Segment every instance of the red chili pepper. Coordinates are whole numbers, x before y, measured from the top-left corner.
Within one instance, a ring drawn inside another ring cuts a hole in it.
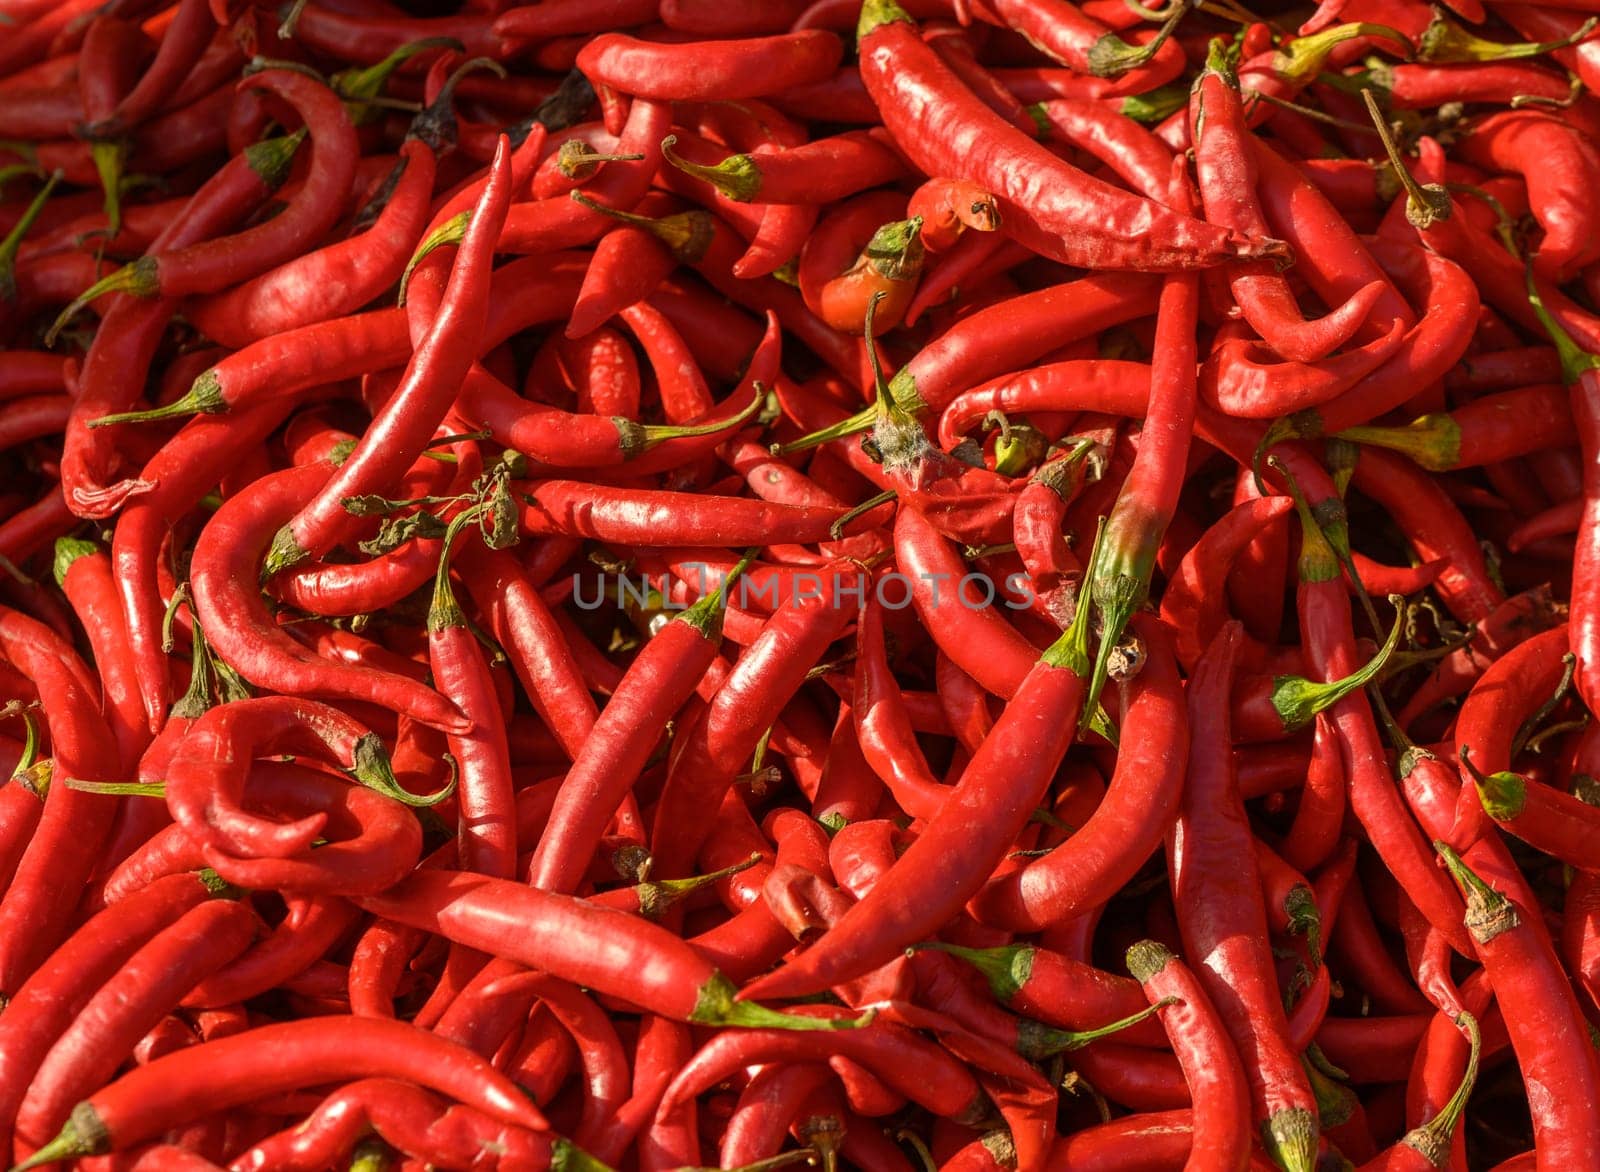
[[[185,874],[159,879],[118,906],[116,910],[97,914],[71,935],[11,996],[0,1024],[0,1102],[0,1133],[9,1145],[11,1131],[28,1086],[52,1046],[105,981],[112,979],[134,953],[192,908],[224,888],[206,875]]]
[[[354,530],[352,520],[342,505],[344,498],[379,489],[420,454],[444,416],[482,338],[488,315],[489,264],[511,195],[507,144],[502,140],[491,170],[493,178],[473,214],[444,291],[395,392],[351,454],[334,475],[275,535],[266,558],[266,573],[271,574],[308,557],[320,557]]]
[[[348,933],[359,919],[359,910],[340,898],[314,896],[289,896],[286,916],[270,933],[235,960],[198,983],[183,997],[183,1006],[205,1008],[221,1007],[255,998],[306,971]]]
[[[109,307],[84,362],[81,385],[62,453],[62,484],[70,507],[80,514],[110,515],[131,495],[146,487],[142,482],[108,483],[118,468],[117,452],[108,432],[97,436],[87,430],[87,423],[111,412],[127,410],[135,402],[156,343],[170,316],[171,304],[121,299]],[[182,248],[236,223],[285,179],[298,139],[272,139],[236,156],[202,187],[156,241],[152,248]]]
[[[1251,1089],[1223,1020],[1206,995],[1200,980],[1165,948],[1154,941],[1143,941],[1129,948],[1127,964],[1155,1006],[1170,998],[1176,1000],[1159,1011],[1183,1068],[1193,1102],[1189,1163],[1210,1163],[1219,1168],[1238,1168],[1246,1162],[1251,1139],[1247,1122]]]
[[[383,207],[366,232],[288,261],[229,290],[190,304],[185,312],[205,334],[234,349],[317,322],[332,321],[361,308],[397,280],[422,234],[435,174],[433,151],[413,138],[402,145],[396,169],[382,187]]]
[[[1487,885],[1447,846],[1436,844],[1451,874],[1465,893],[1468,908],[1466,921],[1497,998],[1533,1107],[1533,1126],[1540,1161],[1590,1160],[1600,1153],[1600,1129],[1590,1113],[1577,1107],[1600,1077],[1592,1054],[1584,1043],[1582,1017],[1570,985],[1547,939],[1522,917],[1527,913]]]
[[[331,90],[304,75],[282,71],[268,71],[246,80],[243,88],[261,89],[282,97],[300,113],[313,140],[313,164],[309,176],[287,211],[264,224],[240,234],[177,249],[150,251],[140,261],[105,278],[85,292],[56,319],[55,331],[83,304],[111,290],[139,296],[168,298],[217,291],[291,257],[305,244],[325,234],[341,211],[343,194],[350,186],[358,152],[353,129],[343,107]]]
[[[44,1143],[64,1124],[73,1106],[88,1092],[111,1079],[138,1037],[174,1007],[190,986],[237,956],[252,941],[259,921],[247,906],[229,901],[211,901],[193,908],[127,959],[119,971],[91,998],[39,1065],[17,1118],[17,1133],[30,1144]]]
[[[442,1092],[497,1119],[538,1132],[547,1131],[546,1121],[509,1080],[471,1053],[409,1025],[375,1018],[323,1018],[271,1024],[171,1054],[128,1073],[77,1106],[63,1132],[23,1164],[30,1168],[64,1158],[126,1148],[184,1121],[286,1090],[357,1077],[399,1077]]]
[[[64,783],[67,778],[103,779],[115,776],[119,765],[116,741],[104,721],[87,671],[70,646],[42,623],[7,608],[0,608],[0,655],[37,686],[50,736],[56,782],[48,791],[42,816],[20,859],[14,876],[0,901],[0,990],[16,990],[67,933],[71,911],[98,860],[98,851],[106,839],[117,804],[108,798],[75,790]]]
[[[248,680],[288,695],[321,694],[365,700],[399,710],[435,727],[465,730],[469,725],[467,718],[432,688],[389,673],[339,664],[304,649],[273,623],[255,584],[263,554],[282,524],[334,473],[330,464],[312,464],[271,475],[228,502],[209,522],[197,542],[191,567],[197,614],[219,656]]]
[[[1088,609],[1083,607],[1073,625],[1038,659],[947,799],[895,867],[840,922],[788,966],[747,986],[740,996],[796,996],[825,989],[868,972],[946,921],[978,890],[1033,811],[1072,740],[1088,674]]]
[[[1190,112],[1200,191],[1208,220],[1239,233],[1266,236],[1267,221],[1256,198],[1256,170],[1236,81],[1216,54],[1214,41],[1213,54],[1191,95]],[[1286,280],[1262,262],[1254,262],[1230,275],[1230,288],[1245,317],[1271,348],[1291,363],[1313,363],[1337,349],[1365,324],[1385,291],[1382,281],[1371,281],[1325,317],[1313,323],[1304,321]],[[1268,413],[1285,415],[1295,407]]]
[[[874,0],[857,27],[863,79],[899,149],[925,174],[971,180],[996,194],[1005,231],[1042,255],[1077,267],[1155,269],[1206,267],[1227,260],[1273,255],[1278,244],[1217,230],[1100,182],[1052,155],[989,111],[938,59],[919,37],[909,16],[889,0]],[[941,112],[937,122],[929,121],[933,109]]]
[[[1168,39],[1187,8],[1175,4],[1160,31],[1144,44],[1131,45],[1073,5],[1051,5],[1038,0],[991,0],[994,11],[1004,24],[1020,32],[1053,59],[1094,77],[1123,79],[1107,94],[1120,92],[1141,93],[1170,81],[1182,71],[1183,53]]]
[[[590,40],[578,55],[578,66],[593,83],[645,98],[676,101],[723,100],[760,97],[826,79],[838,65],[843,51],[839,38],[829,31],[813,29],[770,37],[675,44],[647,42],[619,33],[605,33]]]
[[[626,997],[635,1003],[680,1021],[759,1025],[796,1029],[829,1028],[826,1023],[809,1022],[734,1000],[732,985],[669,931],[620,911],[501,880],[449,871],[420,871],[384,894],[360,899],[361,906],[378,915],[420,927],[474,947],[481,947],[596,991]],[[607,948],[598,954],[589,947],[593,940],[606,940]],[[506,924],[515,923],[518,931],[506,933]]]

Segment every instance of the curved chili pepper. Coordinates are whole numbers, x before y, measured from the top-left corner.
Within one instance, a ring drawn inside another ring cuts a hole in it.
[[[1089,671],[1087,607],[1082,609],[1071,627],[1037,660],[937,814],[886,876],[826,934],[789,965],[745,987],[740,996],[795,996],[822,990],[865,973],[890,959],[895,952],[936,929],[982,887],[990,871],[1027,821],[1073,739]]]
[[[710,827],[697,822],[692,812],[718,803],[828,645],[836,639],[852,612],[839,604],[840,595],[863,588],[858,570],[842,568],[832,579],[832,596],[822,587],[814,594],[797,591],[780,605],[716,691],[704,713],[675,748],[652,826],[651,851],[658,873],[673,879],[688,874]]]
[[[1096,180],[1054,156],[994,115],[957,79],[918,36],[910,17],[890,0],[874,0],[864,11],[858,31],[862,76],[896,144],[923,173],[975,181],[997,196],[1004,230],[1040,254],[1076,267],[1154,269],[1206,267],[1227,260],[1274,255],[1278,244],[1212,228]],[[940,111],[937,125],[928,121],[934,110]]]
[[[227,890],[211,876],[191,873],[157,880],[112,910],[94,915],[24,981],[7,1003],[7,1013],[0,1016],[0,1063],[0,1133],[9,1144],[11,1130],[29,1084],[52,1046],[105,981],[112,979],[134,953],[202,901]]]
[[[1498,1000],[1521,1072],[1533,1103],[1533,1127],[1540,1161],[1587,1160],[1600,1150],[1600,1125],[1585,1111],[1572,1109],[1600,1078],[1581,1040],[1584,1034],[1581,1014],[1571,987],[1549,943],[1512,902],[1482,881],[1452,850],[1441,843],[1435,845],[1467,899],[1467,923]]]
[[[360,913],[353,905],[334,896],[290,896],[286,916],[270,933],[229,964],[200,981],[183,998],[182,1005],[195,1008],[217,1008],[254,998],[305,972],[356,924]]]
[[[645,98],[677,101],[722,100],[763,97],[796,86],[819,82],[831,75],[840,62],[843,48],[837,36],[824,30],[811,29],[777,36],[719,41],[713,45],[696,41],[681,45],[645,42],[620,33],[605,33],[590,40],[578,55],[578,66],[593,83]]]
[[[380,1077],[356,1080],[325,1098],[301,1125],[263,1138],[231,1162],[238,1170],[281,1169],[305,1172],[340,1160],[363,1135],[376,1134],[387,1144],[416,1158],[443,1165],[476,1160],[486,1152],[494,1152],[507,1164],[518,1161],[537,1163],[581,1158],[567,1141],[512,1127],[473,1108],[460,1105],[447,1106],[437,1096],[405,1082]]]
[[[261,89],[284,98],[302,115],[313,140],[313,165],[307,180],[285,213],[244,233],[176,249],[152,251],[135,264],[117,271],[88,289],[58,317],[55,329],[76,313],[79,306],[111,290],[139,296],[164,298],[215,292],[292,256],[308,242],[326,234],[339,214],[344,193],[349,189],[359,153],[353,128],[343,107],[331,90],[306,76],[285,71],[267,71],[240,83],[244,88]]]
[[[889,382],[889,390],[897,405],[915,414],[942,412],[961,391],[1047,354],[1059,346],[1154,312],[1160,281],[1143,274],[1105,272],[1007,299],[963,318],[901,367]],[[786,446],[783,451],[797,450],[865,430],[873,424],[876,412],[869,407],[841,423]],[[882,437],[876,437],[881,451],[892,452]]]
[[[1261,237],[1268,233],[1266,219],[1256,198],[1256,169],[1236,80],[1215,50],[1220,42],[1213,42],[1214,50],[1191,95],[1190,110],[1199,188],[1208,221],[1240,233]],[[1261,261],[1232,271],[1228,284],[1246,319],[1272,349],[1291,363],[1315,363],[1343,345],[1371,316],[1386,288],[1381,281],[1369,282],[1322,319],[1305,322],[1286,280]]]
[[[395,474],[417,458],[447,410],[483,334],[488,314],[488,266],[511,197],[507,143],[502,140],[491,168],[492,179],[471,219],[444,291],[395,392],[351,454],[332,477],[273,537],[264,569],[268,575],[308,557],[320,557],[352,532],[353,522],[342,503],[344,498],[386,487]]]
[[[1193,1106],[1189,1160],[1191,1166],[1239,1167],[1245,1163],[1251,1141],[1247,1121],[1251,1094],[1246,1075],[1222,1019],[1206,995],[1199,979],[1159,943],[1145,940],[1129,948],[1127,964],[1155,1006],[1170,998],[1176,1000],[1157,1011],[1171,1038],[1190,1087]]]
[[[92,543],[63,537],[56,542],[54,573],[88,636],[98,670],[105,703],[105,713],[124,761],[131,766],[138,758],[148,741],[142,703],[110,564],[104,550]]]
[[[68,917],[98,859],[98,852],[110,830],[117,802],[58,783],[47,791],[43,812],[0,903],[0,993],[17,989],[68,932]],[[87,671],[70,646],[43,624],[9,608],[0,608],[0,655],[36,685],[43,705],[57,778],[105,778],[117,775],[117,744],[101,715]]]
[[[1297,1057],[1287,1047],[1287,1029],[1273,985],[1273,967],[1265,947],[1266,929],[1248,831],[1231,764],[1228,706],[1214,697],[1227,696],[1241,632],[1237,624],[1225,625],[1196,666],[1188,697],[1190,724],[1195,730],[1182,809],[1168,844],[1174,891],[1186,947],[1201,966],[1197,973],[1245,1061],[1254,1115],[1275,1158],[1287,1168],[1311,1167],[1318,1131],[1314,1101]]]
[[[362,699],[399,709],[437,728],[468,728],[467,719],[432,688],[391,674],[337,664],[303,648],[273,623],[255,584],[263,553],[282,524],[317,488],[327,483],[334,470],[328,464],[312,464],[268,476],[224,505],[203,530],[195,548],[191,570],[197,613],[219,656],[252,682],[289,695],[323,694]]]
[[[190,910],[133,955],[81,1010],[70,1028],[59,1037],[36,1071],[16,1123],[18,1134],[30,1143],[44,1143],[62,1126],[75,1103],[89,1091],[111,1079],[138,1037],[170,1011],[193,984],[240,954],[253,939],[258,922],[247,906],[229,901],[209,901]]]
[[[229,882],[250,890],[272,890],[302,894],[351,894],[384,889],[414,868],[421,851],[422,833],[417,819],[404,804],[373,789],[333,779],[324,773],[283,763],[272,766],[256,763],[246,784],[245,796],[250,805],[265,808],[281,816],[304,811],[328,816],[322,832],[328,841],[311,852],[290,858],[235,858],[208,846],[199,848],[200,857]],[[106,883],[106,902],[116,899],[114,877]],[[174,825],[161,834],[182,830]]]
[[[110,305],[85,359],[78,395],[62,452],[62,483],[69,505],[76,513],[109,516],[131,495],[148,487],[142,482],[110,483],[120,463],[109,433],[92,434],[86,423],[109,413],[131,409],[138,396],[155,347],[173,309],[166,301],[147,302],[123,298]],[[182,248],[237,223],[251,208],[283,182],[299,140],[282,138],[265,141],[234,157],[193,196],[152,245],[152,249]]]
[[[759,1025],[789,1029],[842,1028],[855,1023],[816,1023],[733,1000],[733,986],[685,943],[665,929],[618,910],[484,876],[441,870],[418,872],[381,895],[360,898],[361,906],[376,914],[491,951],[584,987],[629,998],[632,1002],[681,1021]],[[590,944],[604,939],[606,948],[597,954]]]
[[[203,333],[234,349],[298,328],[339,318],[359,309],[395,283],[421,237],[435,175],[433,151],[414,138],[402,145],[392,183],[385,181],[386,201],[368,231],[286,262],[231,289],[190,304],[185,311]]]
[[[1163,626],[1134,619],[1135,630],[1146,643],[1146,662],[1131,684],[1121,752],[1105,798],[1087,824],[1044,857],[1032,861],[1018,871],[995,877],[972,902],[972,912],[982,922],[1026,932],[1060,923],[1100,903],[1127,882],[1160,843],[1180,802],[1182,765],[1188,750],[1188,728],[1170,638]]]
[[[75,1107],[62,1133],[34,1154],[23,1166],[34,1167],[74,1155],[87,1155],[128,1147],[182,1122],[267,1095],[342,1078],[395,1076],[442,1092],[497,1119],[541,1133],[549,1129],[544,1119],[510,1081],[472,1053],[409,1025],[387,1020],[351,1017],[311,1019],[267,1025],[171,1054],[130,1072]]]
[[[1529,185],[1530,208],[1545,233],[1538,249],[1532,253],[1532,264],[1542,278],[1564,282],[1600,255],[1593,242],[1594,227],[1590,221],[1585,194],[1600,177],[1600,155],[1589,141],[1560,120],[1530,109],[1491,115],[1460,142],[1465,160],[1500,171],[1521,173]]]
[[[1411,463],[1382,450],[1364,449],[1356,470],[1354,486],[1386,508],[1422,560],[1449,559],[1434,585],[1440,596],[1456,617],[1468,623],[1478,623],[1505,601],[1503,591],[1490,579],[1481,550],[1462,514],[1437,485]]]

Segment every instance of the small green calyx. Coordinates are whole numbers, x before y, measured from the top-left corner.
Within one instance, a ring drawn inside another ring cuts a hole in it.
[[[264,560],[262,575],[263,582],[285,569],[289,568],[307,559],[308,553],[299,543],[291,528],[286,524],[275,534]]]
[[[736,989],[730,980],[719,972],[715,972],[701,989],[689,1020],[695,1024],[806,1031],[835,1031],[859,1029],[871,1024],[875,1017],[873,1010],[852,1018],[828,1018],[799,1016],[771,1009],[753,1002],[735,1000]]]
[[[552,1142],[550,1152],[550,1172],[613,1172],[611,1166],[586,1152],[566,1138],[558,1138]]]
[[[677,136],[668,136],[661,144],[662,154],[669,164],[688,175],[711,185],[728,198],[740,202],[750,202],[756,199],[762,187],[763,177],[756,158],[744,153],[733,155],[712,166],[697,164],[683,158],[674,150]]]
[[[1460,458],[1461,434],[1459,424],[1447,413],[1439,412],[1422,416],[1404,426],[1392,427],[1365,425],[1347,429],[1339,433],[1339,438],[1373,446],[1383,447],[1406,455],[1423,468],[1440,472],[1454,470]]]
[[[1184,107],[1188,100],[1187,90],[1181,85],[1172,84],[1160,87],[1143,94],[1122,99],[1119,109],[1123,115],[1145,124],[1161,122]]]
[[[369,733],[358,740],[355,747],[350,775],[362,785],[410,807],[421,808],[436,806],[450,797],[455,791],[457,780],[453,775],[440,790],[428,795],[415,795],[403,788],[394,774],[390,760],[381,740],[377,735]]]
[[[920,274],[926,255],[921,238],[922,217],[918,216],[907,220],[888,223],[879,228],[863,250],[862,255],[874,270],[888,279],[898,281],[911,279]]]
[[[719,640],[726,608],[728,591],[744,574],[759,551],[755,549],[749,549],[712,591],[703,596],[674,620],[684,622],[710,641]]]
[[[920,946],[946,952],[974,966],[984,978],[998,1001],[1008,1003],[1016,997],[1031,978],[1036,949],[1027,945],[1011,945],[980,949],[954,945],[936,941]]]
[[[1140,67],[1150,62],[1170,37],[1190,9],[1190,0],[1172,0],[1169,14],[1154,37],[1143,45],[1131,45],[1113,33],[1102,36],[1092,45],[1087,55],[1087,61],[1090,73],[1097,77],[1110,78]]]
[[[857,40],[858,44],[879,27],[893,23],[902,23],[915,24],[913,17],[892,0],[863,0],[857,26]]]
[[[75,1158],[96,1155],[109,1150],[112,1138],[89,1102],[81,1102],[73,1109],[68,1121],[56,1137],[33,1153],[28,1159],[14,1167],[11,1172],[20,1172]]]
[[[1065,1030],[1044,1026],[1038,1023],[1023,1023],[1017,1048],[1027,1058],[1037,1061],[1060,1053],[1074,1051],[1122,1031],[1149,1018],[1168,1006],[1176,1003],[1177,998],[1166,998],[1137,1013],[1090,1030]]]
[[[1156,941],[1147,939],[1137,942],[1128,949],[1125,958],[1125,964],[1134,979],[1144,984],[1163,971],[1174,958],[1172,953],[1163,945]]]
[[[1535,57],[1576,44],[1593,32],[1600,19],[1591,17],[1568,37],[1544,43],[1500,43],[1481,38],[1452,22],[1436,8],[1433,18],[1417,43],[1416,60],[1432,63],[1461,63],[1521,59]]]
[[[1520,816],[1526,807],[1527,797],[1527,781],[1520,775],[1509,770],[1497,771],[1486,775],[1471,761],[1470,746],[1462,746],[1459,756],[1462,765],[1472,779],[1484,810],[1497,822],[1508,822]]]
[[[245,148],[245,154],[250,170],[259,177],[264,187],[273,192],[286,181],[291,171],[294,157],[306,138],[306,133],[302,128],[289,135],[275,137],[261,141]]]
[[[458,245],[463,241],[473,214],[471,210],[465,210],[447,220],[425,238],[409,260],[402,274],[399,284],[398,305],[405,306],[409,281],[417,266],[438,248],[450,245]]]
[[[1316,1168],[1319,1127],[1316,1115],[1306,1108],[1289,1108],[1277,1112],[1262,1124],[1262,1133],[1268,1152],[1285,1172],[1312,1172]]]
[[[1340,680],[1316,683],[1299,676],[1279,676],[1274,679],[1272,702],[1282,721],[1285,732],[1294,732],[1306,726],[1316,715],[1367,684],[1380,672],[1397,645],[1403,622],[1403,598],[1391,595],[1390,600],[1397,610],[1396,620],[1384,645],[1373,659],[1361,668]]]
[[[1295,38],[1273,57],[1272,68],[1279,78],[1299,88],[1308,84],[1322,72],[1333,49],[1339,45],[1360,37],[1382,37],[1394,41],[1408,56],[1411,51],[1410,42],[1403,34],[1387,26],[1366,22],[1353,22],[1334,26],[1309,36]]]
[[[1465,925],[1475,941],[1486,944],[1497,936],[1520,925],[1520,917],[1514,905],[1503,895],[1491,887],[1472,871],[1452,848],[1440,841],[1435,841],[1433,845],[1463,893],[1466,903]]]
[[[182,417],[193,414],[219,414],[228,412],[228,406],[223,397],[220,380],[213,367],[199,374],[186,393],[170,403],[152,409],[107,415],[88,422],[87,426],[92,429],[122,424],[158,421]]]
[[[68,536],[57,539],[54,549],[53,572],[58,586],[64,586],[66,576],[72,565],[78,559],[98,552],[99,548],[96,543],[84,539]]]
[[[78,296],[61,311],[45,335],[44,342],[47,347],[52,347],[61,330],[85,307],[108,293],[118,292],[138,297],[153,297],[159,290],[159,263],[155,255],[146,255],[101,278]]]

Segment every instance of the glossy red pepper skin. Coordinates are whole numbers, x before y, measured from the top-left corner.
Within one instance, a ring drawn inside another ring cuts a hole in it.
[[[410,253],[422,236],[437,167],[432,150],[414,138],[401,145],[397,178],[380,213],[368,231],[285,262],[240,285],[188,305],[185,312],[208,336],[234,349],[300,327],[340,318],[365,306],[400,277]]]
[[[981,922],[1013,931],[1033,931],[1060,924],[1099,905],[1109,893],[1120,888],[1157,849],[1176,812],[1182,791],[1182,769],[1189,752],[1189,728],[1169,636],[1163,625],[1136,619],[1133,628],[1147,643],[1147,661],[1130,686],[1125,739],[1106,797],[1083,827],[1047,855],[1015,871],[995,876],[972,901],[971,910]]]
[[[1277,245],[1214,228],[1102,183],[1050,154],[985,107],[918,36],[916,26],[902,10],[886,0],[876,0],[863,17],[858,36],[863,79],[897,145],[924,174],[972,180],[996,195],[1004,231],[1050,259],[1083,268],[1160,270],[1211,266],[1229,260],[1269,255]]]
[[[211,901],[194,908],[132,956],[81,1010],[71,1027],[56,1042],[39,1067],[17,1119],[17,1134],[32,1144],[44,1143],[60,1128],[73,1107],[85,1094],[110,1080],[138,1037],[173,1008],[190,986],[243,951],[255,935],[259,920],[247,906],[229,901]]]
[[[112,979],[136,951],[187,912],[217,892],[193,872],[157,880],[112,911],[103,912],[87,921],[12,994],[0,1030],[5,1045],[0,1048],[0,1136],[9,1146],[15,1119],[28,1087],[49,1050],[104,981]]]
[[[270,573],[308,557],[320,557],[353,533],[360,524],[343,509],[343,498],[381,490],[419,456],[443,418],[482,341],[487,325],[490,284],[489,273],[495,243],[511,200],[509,151],[503,139],[486,186],[432,314],[422,316],[417,299],[424,291],[414,287],[408,313],[416,346],[399,386],[350,455],[329,480],[274,536],[266,567]]]
[[[400,1077],[441,1091],[500,1120],[538,1132],[548,1130],[544,1118],[509,1081],[481,1059],[416,1027],[393,1021],[352,1017],[312,1019],[272,1024],[170,1054],[123,1076],[74,1108],[72,1119],[55,1142],[63,1153],[86,1155],[127,1148],[181,1123],[264,1096],[336,1080],[376,1076]],[[274,1059],[263,1062],[263,1043],[273,1044]]]

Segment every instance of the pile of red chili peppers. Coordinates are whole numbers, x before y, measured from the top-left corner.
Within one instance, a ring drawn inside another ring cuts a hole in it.
[[[1233,0],[469,0],[0,0],[0,842],[0,1166],[94,1170],[769,1169],[1121,1172],[1600,1171],[1600,0],[1333,0],[1270,11]]]

